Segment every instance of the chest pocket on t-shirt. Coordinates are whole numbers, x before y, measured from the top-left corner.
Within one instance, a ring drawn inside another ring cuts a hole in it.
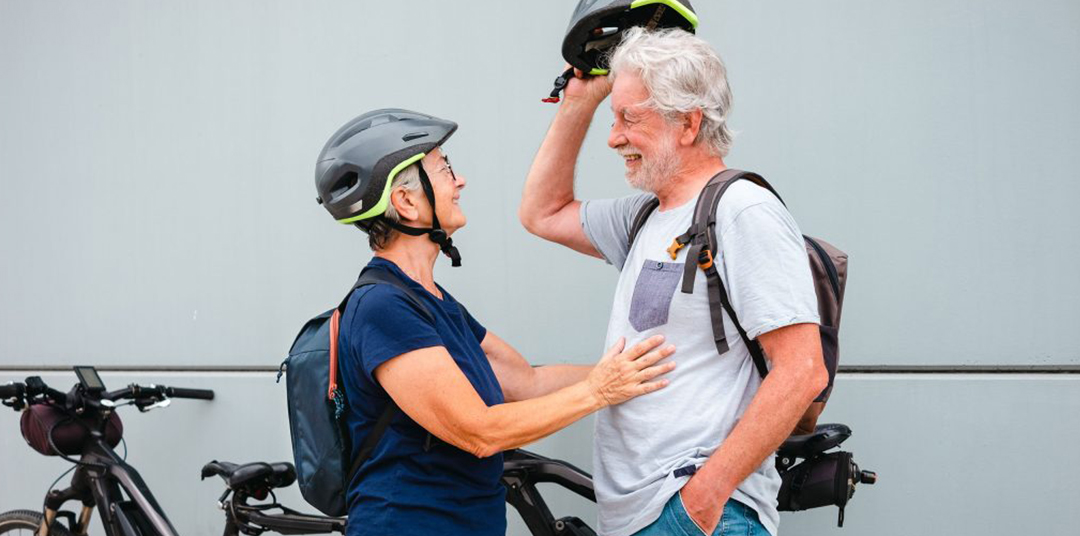
[[[683,263],[674,263],[651,260],[645,260],[635,285],[629,312],[629,322],[634,329],[640,332],[666,324],[668,320],[670,307],[673,296],[683,271]]]

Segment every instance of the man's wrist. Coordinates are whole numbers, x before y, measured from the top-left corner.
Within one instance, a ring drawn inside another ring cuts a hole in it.
[[[697,472],[692,478],[697,480],[696,484],[700,485],[707,490],[708,495],[714,499],[719,499],[723,498],[725,502],[738,486],[738,482],[733,484],[730,482],[731,478],[723,470],[722,464],[712,464],[708,463],[710,458]]]
[[[591,99],[584,97],[565,97],[559,109],[564,110],[568,113],[577,114],[586,114],[590,116],[595,112],[602,100]]]

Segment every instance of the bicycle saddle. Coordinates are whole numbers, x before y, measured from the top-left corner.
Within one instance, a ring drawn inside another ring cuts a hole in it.
[[[275,463],[255,462],[240,465],[233,463],[214,460],[206,464],[201,471],[202,480],[213,475],[221,476],[229,488],[234,490],[245,487],[252,488],[277,488],[290,486],[296,479],[296,472],[292,463],[284,462]]]
[[[779,457],[802,458],[808,458],[814,455],[839,445],[851,435],[851,429],[843,424],[824,424],[816,426],[814,433],[789,437],[778,449]]]

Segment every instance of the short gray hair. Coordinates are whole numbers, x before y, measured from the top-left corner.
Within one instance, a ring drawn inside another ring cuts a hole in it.
[[[404,189],[406,191],[415,191],[421,187],[419,168],[420,163],[417,162],[400,171],[394,178],[391,187],[391,191],[398,188]],[[392,203],[388,203],[384,217],[395,222],[399,221],[400,217]]]
[[[400,221],[400,216],[392,203],[389,201],[383,216],[357,222],[356,226],[368,234],[370,248],[374,251],[380,251],[388,245],[394,234],[399,233],[388,224],[387,220],[394,222]],[[415,191],[421,187],[419,168],[421,164],[417,162],[398,172],[391,183],[391,191],[399,188],[409,191]]]
[[[622,40],[609,59],[613,78],[620,72],[635,72],[640,76],[650,95],[647,105],[671,120],[679,114],[702,110],[702,121],[696,141],[706,143],[714,154],[722,157],[727,156],[735,135],[726,123],[732,104],[732,98],[723,61],[706,41],[677,27],[657,30],[635,27],[625,31]]]

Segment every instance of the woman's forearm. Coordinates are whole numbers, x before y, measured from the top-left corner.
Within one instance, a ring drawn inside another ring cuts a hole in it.
[[[467,423],[453,434],[466,443],[468,451],[479,457],[487,457],[506,450],[520,447],[547,436],[604,407],[606,402],[592,390],[585,381],[579,381],[546,395],[522,401],[495,405],[478,415],[476,422]]]
[[[532,391],[528,398],[534,398],[547,395],[584,380],[592,369],[593,365],[575,365],[561,364],[539,366],[534,369],[534,379]]]
[[[546,395],[585,379],[593,365],[547,365],[534,367],[515,349],[495,334],[489,331],[481,343],[483,349],[501,385],[506,401],[510,402],[530,399]]]
[[[487,457],[503,450],[519,447],[546,436],[605,406],[619,403],[664,387],[668,381],[656,377],[673,369],[675,363],[656,364],[674,352],[674,347],[657,348],[664,339],[654,336],[627,349],[621,339],[592,367],[559,367],[552,373],[540,373],[554,383],[571,381],[575,375],[585,378],[543,396],[488,406],[443,346],[430,347],[412,351],[387,361],[375,369],[374,376],[405,414],[431,433],[450,444],[480,457]],[[531,372],[523,377],[514,376],[519,384],[532,378]],[[504,373],[514,369],[504,367]]]

